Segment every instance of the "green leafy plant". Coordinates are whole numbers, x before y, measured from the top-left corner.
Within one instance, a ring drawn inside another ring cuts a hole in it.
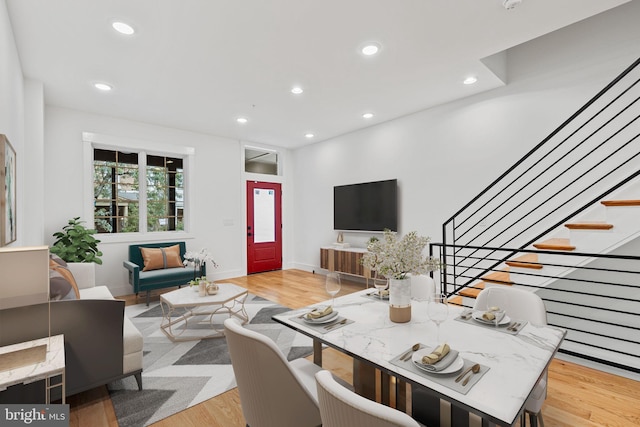
[[[93,229],[88,229],[83,226],[84,221],[80,221],[80,216],[69,220],[67,225],[60,231],[53,234],[56,240],[50,250],[50,252],[57,255],[67,262],[92,262],[98,264],[102,264],[102,260],[98,258],[104,254],[99,250],[97,245],[100,241],[93,236],[97,231]]]

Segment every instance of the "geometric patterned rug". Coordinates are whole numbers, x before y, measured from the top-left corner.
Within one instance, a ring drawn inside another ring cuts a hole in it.
[[[146,426],[236,387],[225,337],[173,343],[160,329],[162,311],[158,302],[147,307],[145,303],[125,307],[125,312],[144,337],[143,354],[142,391],[138,391],[137,384],[133,376],[110,383],[108,387],[120,427],[139,427]],[[289,361],[313,353],[312,339],[273,321],[272,316],[290,310],[285,307],[249,293],[244,306],[249,316],[249,321],[244,327],[266,335],[274,341]],[[226,316],[219,318],[220,328]]]

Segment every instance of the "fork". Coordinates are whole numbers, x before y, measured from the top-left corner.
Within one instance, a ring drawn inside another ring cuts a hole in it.
[[[340,321],[324,327],[326,330],[330,330],[340,325],[346,324],[347,320],[345,317],[344,319]]]

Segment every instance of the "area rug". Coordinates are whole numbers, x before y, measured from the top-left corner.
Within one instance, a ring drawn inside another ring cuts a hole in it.
[[[125,313],[140,331],[144,338],[143,355],[143,391],[138,391],[134,377],[128,377],[108,385],[110,395],[120,427],[137,427],[146,426],[218,395],[236,386],[225,338],[204,339],[196,341],[172,343],[160,329],[162,311],[158,302],[148,307],[144,304],[125,307]],[[249,294],[245,305],[250,321],[244,326],[265,335],[273,340],[289,360],[309,355],[313,351],[311,339],[273,321],[271,317],[289,310],[285,307],[259,297]]]

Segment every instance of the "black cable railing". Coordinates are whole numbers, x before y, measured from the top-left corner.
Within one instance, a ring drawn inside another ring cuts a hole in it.
[[[531,245],[551,237],[562,237],[568,233],[561,226],[570,221],[579,221],[581,217],[594,212],[594,206],[607,197],[615,197],[640,179],[640,82],[640,57],[549,135],[446,221],[442,227],[442,244],[433,244],[446,267],[441,273],[442,290],[451,295],[457,295],[466,288],[473,287],[489,273],[503,270],[506,262],[523,253],[535,254],[547,258],[541,264],[546,272],[514,272],[509,284],[525,287],[545,297],[550,317],[560,319],[570,333],[566,338],[567,353],[582,355],[586,359],[606,360],[598,355],[615,343],[601,345],[582,338],[588,336],[612,339],[606,332],[583,331],[571,323],[586,320],[583,316],[572,313],[579,307],[584,310],[613,315],[617,311],[588,304],[565,305],[557,295],[572,295],[576,298],[605,298],[585,288],[577,292],[572,287],[602,286],[615,291],[617,304],[640,304],[631,293],[639,294],[638,285],[619,283],[614,279],[590,279],[572,277],[576,271],[625,277],[631,275],[637,278],[638,272],[633,269],[625,271],[615,267],[572,265],[575,261],[561,262],[558,258],[599,260],[596,264],[608,259],[603,248],[592,247],[593,253],[573,253],[558,251],[533,251]],[[615,362],[610,363],[634,370],[640,368],[640,363]],[[617,326],[618,319],[602,320],[598,325]],[[556,276],[555,270],[574,272],[560,277]],[[629,256],[638,261],[632,254],[616,258],[619,262]],[[640,327],[639,319],[632,329],[637,333]],[[618,338],[619,343],[628,341],[627,336]],[[636,230],[640,237],[640,220]],[[623,290],[631,295],[618,295]],[[639,305],[634,318],[638,319]],[[634,340],[630,345],[640,345]],[[618,354],[627,353],[621,349]]]
[[[542,270],[522,267],[509,269],[509,280],[484,283],[485,287],[506,285],[523,288],[536,293],[542,298],[546,306],[549,324],[566,329],[567,334],[560,352],[574,355],[581,355],[590,360],[635,372],[640,374],[640,255],[614,253],[600,254],[577,252],[563,253],[560,257],[557,251],[500,247],[487,247],[452,245],[454,249],[485,250],[497,255],[487,261],[494,262],[525,254],[539,256],[539,261],[525,263],[532,267],[543,266]],[[445,266],[440,272],[441,290],[453,298],[468,286],[451,287],[452,280],[448,280],[450,257],[445,256],[445,246],[434,242],[431,246],[432,255],[439,257]],[[472,309],[476,300],[464,297],[456,302]],[[503,268],[484,269],[482,275],[494,272],[504,272]],[[540,271],[553,267],[555,274],[546,274]],[[475,256],[461,261],[472,263],[478,261]],[[464,279],[477,279],[477,275],[469,275]],[[571,259],[580,259],[574,263]]]

